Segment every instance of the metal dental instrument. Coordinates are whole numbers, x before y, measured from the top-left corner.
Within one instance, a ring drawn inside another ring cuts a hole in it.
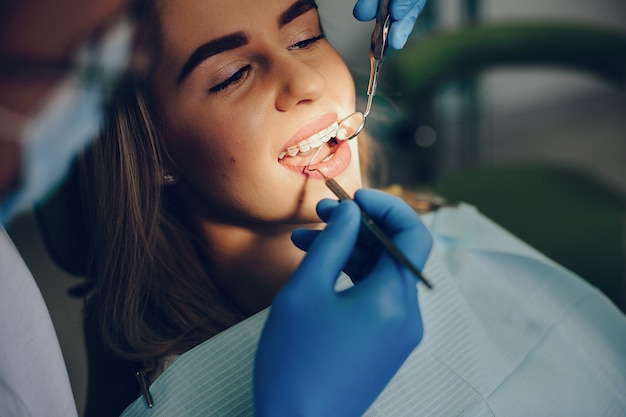
[[[356,112],[343,119],[340,123],[337,136],[342,135],[338,140],[349,140],[354,138],[364,129],[366,118],[370,112],[374,96],[376,92],[380,70],[388,48],[388,35],[391,22],[389,14],[389,0],[383,0],[378,10],[370,48],[370,75],[367,92],[368,98],[364,113]],[[413,264],[400,250],[373,219],[361,208],[361,219],[364,226],[382,245],[393,258],[412,272],[428,289],[432,289],[432,285]],[[327,187],[341,200],[352,200],[345,190],[332,178],[328,178],[320,170],[310,167],[322,148],[320,147],[305,167],[309,171],[316,171],[322,176]],[[357,126],[354,132],[350,133],[351,126]]]
[[[373,99],[376,93],[380,71],[388,48],[388,37],[391,20],[389,13],[389,4],[390,0],[384,0],[380,5],[377,13],[375,26],[372,36],[369,56],[370,58],[370,73],[367,92],[368,97],[366,107],[363,113],[359,112],[352,113],[341,121],[339,132],[344,132],[342,137],[338,138],[340,140],[349,140],[355,138],[363,129],[372,106]],[[353,129],[353,133],[348,133]],[[355,130],[353,126],[357,126]]]
[[[386,234],[378,224],[360,207],[361,215],[361,219],[364,226],[394,259],[412,272],[417,279],[425,285],[428,289],[432,289],[432,285],[415,266],[401,251]],[[332,178],[326,177],[322,172],[307,165],[308,171],[316,171],[321,174],[324,179],[326,186],[341,200],[353,200],[343,188]]]

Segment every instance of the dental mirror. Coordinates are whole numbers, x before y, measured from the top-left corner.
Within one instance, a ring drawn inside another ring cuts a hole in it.
[[[388,47],[388,36],[391,23],[391,19],[389,15],[389,0],[384,0],[379,7],[377,14],[376,22],[372,36],[370,50],[370,75],[368,85],[367,94],[368,98],[366,108],[363,112],[355,112],[343,119],[339,124],[339,130],[337,136],[337,140],[349,140],[355,138],[363,129],[371,109],[374,96],[375,96],[381,67],[386,55]]]
[[[365,125],[365,117],[364,113],[358,112],[354,112],[339,122],[339,125],[335,139],[339,141],[350,140],[356,137],[360,134],[363,129]]]

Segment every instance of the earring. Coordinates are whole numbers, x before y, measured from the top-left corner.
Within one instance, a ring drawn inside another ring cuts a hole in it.
[[[176,180],[173,174],[169,173],[165,173],[163,176],[163,180],[166,185],[171,185],[175,183],[176,181]]]

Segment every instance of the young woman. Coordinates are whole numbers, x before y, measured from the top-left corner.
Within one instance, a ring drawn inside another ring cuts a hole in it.
[[[314,0],[177,2],[161,0],[146,3],[148,37],[154,40],[154,63],[148,78],[131,80],[115,97],[103,137],[92,150],[86,170],[87,205],[92,211],[90,223],[94,243],[92,271],[97,289],[89,303],[88,334],[101,327],[107,346],[154,379],[169,360],[268,306],[303,260],[304,252],[292,243],[291,234],[297,227],[322,228],[315,206],[324,197],[333,197],[319,174],[305,167],[319,149],[318,162],[312,167],[335,179],[352,194],[362,185],[357,140],[332,143],[338,121],[355,111],[355,93],[352,78],[344,62],[324,37]],[[414,289],[393,307],[406,303],[405,326],[378,348],[389,360],[380,362],[382,379],[372,378],[358,408],[363,410],[376,396],[418,342],[421,334],[414,279],[408,275],[397,282]],[[135,381],[114,384],[123,392],[113,394],[103,382],[113,367],[92,354],[87,416],[109,413],[113,398],[132,399],[139,393]],[[430,235],[415,217],[410,228],[403,219],[402,229],[414,229],[410,251],[415,263],[422,266],[430,247]],[[355,239],[333,234],[335,238],[315,252],[322,263],[344,250],[348,258]],[[307,336],[319,343],[338,316],[322,321],[315,312],[325,308],[314,304],[309,314],[315,316],[322,335],[308,331]],[[301,274],[315,280],[336,279],[344,262],[324,273],[314,264]],[[378,275],[387,281],[400,270],[389,262]],[[371,288],[368,297],[378,297],[386,291]],[[350,340],[350,328],[341,328],[342,339]],[[279,357],[286,347],[273,349]],[[424,2],[413,2],[418,12]],[[369,346],[372,358],[377,351]],[[125,374],[134,380],[130,369]]]
[[[255,375],[255,411],[260,415],[359,415],[367,409],[421,339],[421,320],[413,278],[378,249],[369,249],[366,236],[358,236],[359,212],[354,203],[317,202],[332,196],[319,173],[306,168],[318,148],[320,162],[312,166],[338,182],[383,225],[419,267],[424,265],[432,240],[415,214],[399,201],[361,188],[358,141],[333,142],[337,122],[354,111],[355,90],[348,69],[324,36],[314,0],[157,0],[149,6],[155,61],[148,79],[134,80],[114,100],[107,129],[85,165],[93,242],[92,270],[96,286],[90,306],[102,328],[106,344],[126,359],[138,361],[153,383],[152,392],[160,395],[170,389],[164,372],[171,376],[199,348],[211,347],[212,337],[238,323],[256,323],[257,313],[273,304],[259,344]],[[565,411],[573,393],[572,410],[595,404],[599,416],[626,406],[623,388],[624,376],[607,370],[606,362],[625,370],[624,353],[618,349],[626,339],[626,325],[622,316],[594,290],[501,231],[466,206],[427,218],[441,251],[429,260],[436,290],[419,295],[427,327],[426,338],[389,388],[392,393],[372,405],[372,415],[576,415]],[[228,400],[212,397],[209,380],[228,381],[236,372],[211,378],[212,370],[197,366],[206,390],[192,401],[232,404],[221,415],[249,414],[253,408],[235,408],[247,402],[244,384],[229,386]],[[360,283],[341,293],[334,292],[334,282],[341,269],[355,271]],[[567,352],[577,340],[594,338],[584,349]],[[548,375],[542,375],[542,365],[561,360]],[[135,416],[146,405],[139,399],[128,412]],[[546,393],[556,389],[561,397],[548,404]],[[195,408],[198,415],[217,414],[209,408]],[[324,228],[317,214],[330,223],[320,236],[316,230]],[[611,321],[613,333],[598,325]],[[402,408],[389,398],[402,397]],[[599,363],[580,364],[591,357]],[[572,373],[571,365],[583,366]]]

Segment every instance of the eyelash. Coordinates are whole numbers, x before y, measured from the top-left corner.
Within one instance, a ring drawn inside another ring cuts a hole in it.
[[[209,91],[212,93],[216,93],[234,85],[235,84],[241,82],[244,78],[247,72],[251,69],[251,65],[249,64],[244,66],[226,80],[210,88]]]
[[[241,68],[226,80],[210,88],[208,92],[216,93],[233,86],[243,81],[245,77],[247,72],[252,68],[249,63]],[[305,49],[313,45],[326,37],[324,34],[323,34],[298,42],[286,48],[290,51]]]
[[[288,47],[287,49],[291,51],[294,50],[305,49],[320,41],[321,40],[325,39],[325,34],[320,34],[320,35],[301,41],[294,44]]]

